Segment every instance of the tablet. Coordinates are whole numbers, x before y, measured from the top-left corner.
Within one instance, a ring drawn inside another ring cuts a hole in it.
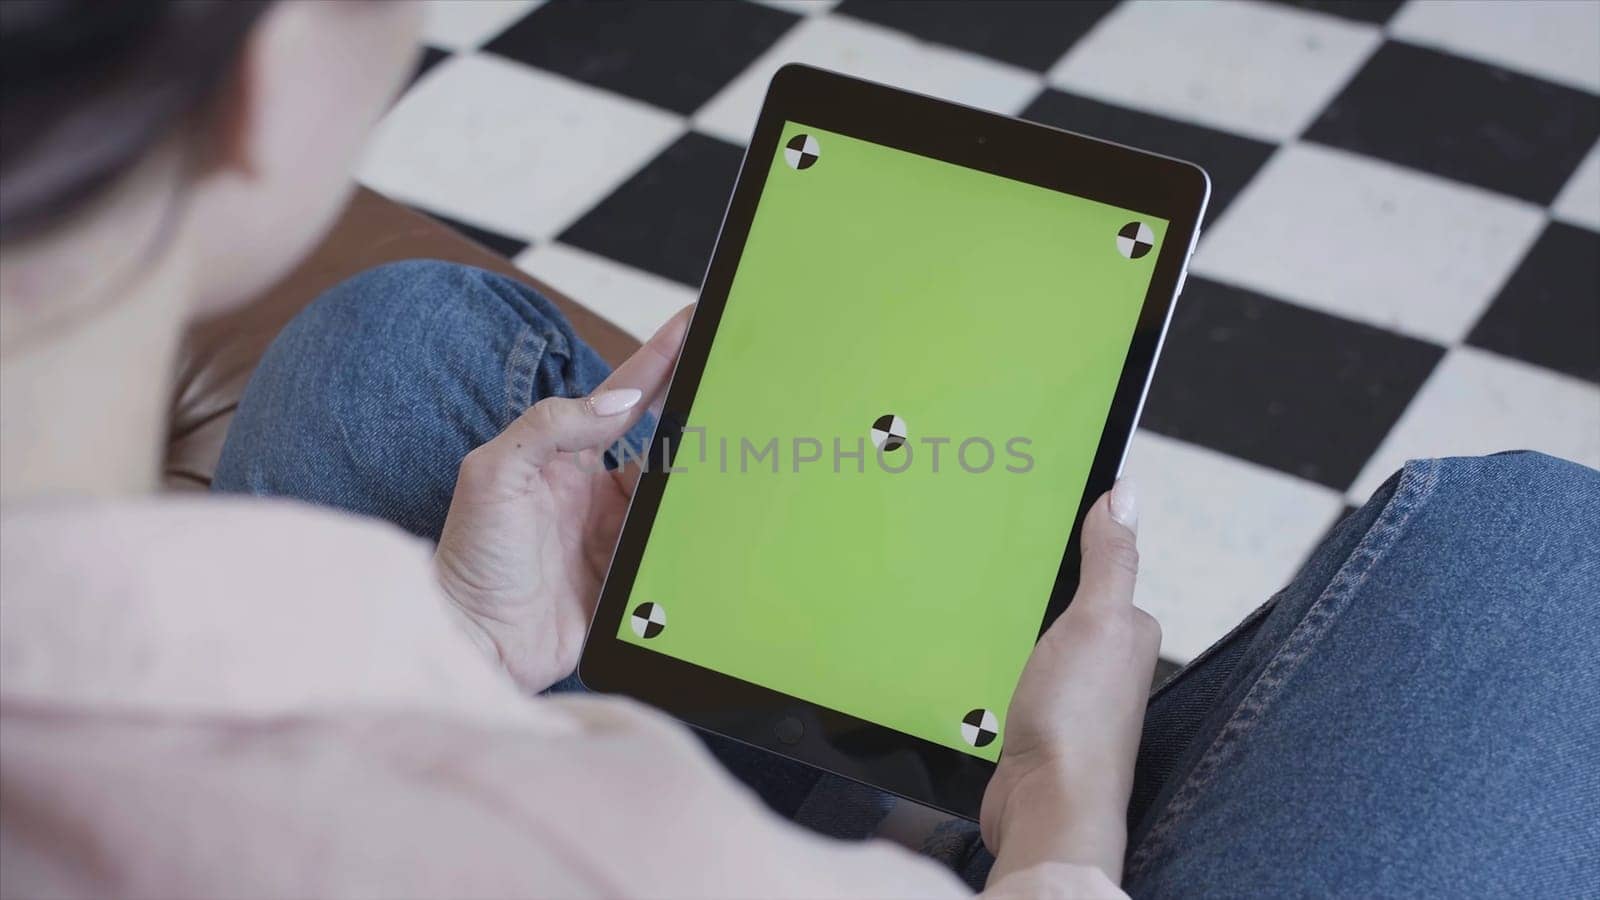
[[[588,688],[634,696],[697,726],[973,819],[1005,742],[1005,712],[1031,647],[1076,590],[1079,528],[1090,504],[1116,480],[1210,190],[1205,172],[1185,162],[801,66],[786,66],[773,79],[731,199],[641,480],[626,519],[579,667]]]

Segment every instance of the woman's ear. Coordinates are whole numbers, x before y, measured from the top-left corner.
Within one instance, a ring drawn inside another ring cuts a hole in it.
[[[198,313],[214,312],[256,297],[296,264],[321,237],[343,207],[352,186],[351,174],[370,129],[403,81],[416,56],[419,11],[412,3],[280,3],[269,9],[251,33],[237,65],[201,123],[199,154],[183,237],[194,252]]]

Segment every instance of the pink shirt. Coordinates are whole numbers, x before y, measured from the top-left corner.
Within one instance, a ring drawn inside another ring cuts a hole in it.
[[[944,868],[886,842],[849,844],[825,840],[780,820],[717,767],[685,728],[630,701],[605,698],[527,698],[473,645],[434,585],[429,547],[389,526],[283,502],[195,498],[8,507],[0,518],[0,896],[262,897],[403,896],[955,897],[966,888]],[[1016,874],[998,888],[1017,896],[1118,894],[1096,870],[1047,865]]]

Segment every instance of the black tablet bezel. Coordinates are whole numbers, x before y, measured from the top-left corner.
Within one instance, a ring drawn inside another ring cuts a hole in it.
[[[617,633],[668,478],[666,472],[700,381],[784,123],[793,121],[1159,217],[1169,223],[1051,596],[1041,622],[1041,632],[1064,610],[1077,586],[1080,525],[1093,500],[1113,485],[1133,430],[1209,192],[1208,176],[1193,164],[799,65],[788,65],[774,75],[741,169],[670,388],[652,449],[650,470],[641,477],[617,546],[580,664],[580,679],[589,689],[638,698],[698,727],[799,760],[973,820],[995,763],[619,640]]]

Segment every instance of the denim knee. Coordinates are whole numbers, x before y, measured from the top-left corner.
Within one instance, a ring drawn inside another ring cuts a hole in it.
[[[1593,527],[1600,527],[1600,472],[1583,465],[1533,450],[1516,450],[1475,457],[1450,457],[1428,461],[1439,473],[1431,502],[1448,506],[1452,513],[1482,525],[1499,522],[1548,523],[1553,525],[1565,520],[1577,524],[1585,519]]]
[[[508,382],[506,395],[493,405],[502,426],[544,393],[579,393],[595,380],[595,360],[586,359],[569,324],[553,304],[530,287],[500,275],[468,266],[436,260],[410,260],[385,264],[353,276],[317,298],[285,330],[277,343],[297,352],[303,365],[309,357],[328,356],[327,362],[344,368],[382,372],[392,379],[403,379],[405,371],[425,381],[458,376],[489,361],[501,362]],[[574,389],[567,381],[586,382]]]
[[[1405,572],[1404,582],[1413,585],[1451,583],[1453,590],[1425,592],[1454,607],[1458,601],[1472,608],[1487,603],[1518,609],[1525,627],[1590,629],[1600,596],[1600,553],[1596,553],[1600,524],[1600,471],[1538,452],[1518,451],[1485,456],[1447,458],[1409,462],[1401,476],[1401,492],[1421,499],[1405,524],[1410,537],[1391,548],[1392,565]],[[1461,616],[1500,615],[1482,608],[1458,612]]]
[[[1359,556],[1374,564],[1362,578],[1374,588],[1380,581],[1388,587],[1366,595],[1383,598],[1373,613],[1380,618],[1402,619],[1414,615],[1435,616],[1465,628],[1472,622],[1485,623],[1480,634],[1497,632],[1508,616],[1518,617],[1519,627],[1540,630],[1590,628],[1600,596],[1600,553],[1596,552],[1596,535],[1600,533],[1600,471],[1530,450],[1482,456],[1412,460],[1386,482],[1369,503],[1338,526],[1282,594],[1257,634],[1263,646],[1277,646]],[[1416,609],[1416,598],[1429,597],[1425,613]]]
[[[546,396],[577,396],[592,390],[609,369],[574,333],[552,303],[522,283],[478,269],[435,260],[389,263],[348,279],[314,300],[277,337],[251,378],[225,444],[214,487],[219,490],[295,497],[390,519],[418,534],[434,536],[443,518],[460,460],[470,450],[494,437],[526,408]]]
[[[1186,697],[1157,697],[1151,708],[1188,728],[1163,758],[1141,750],[1141,777],[1160,779],[1139,792],[1150,811],[1130,834],[1129,893],[1136,898],[1246,876],[1260,893],[1285,893],[1312,883],[1342,894],[1502,895],[1519,885],[1537,894],[1567,895],[1593,877],[1568,823],[1595,820],[1596,779],[1580,764],[1600,727],[1600,670],[1593,665],[1600,594],[1600,472],[1534,452],[1411,461],[1317,555],[1316,563],[1282,594],[1231,668]],[[1207,837],[1241,826],[1251,833],[1220,845]],[[1323,852],[1305,852],[1328,835]]]

